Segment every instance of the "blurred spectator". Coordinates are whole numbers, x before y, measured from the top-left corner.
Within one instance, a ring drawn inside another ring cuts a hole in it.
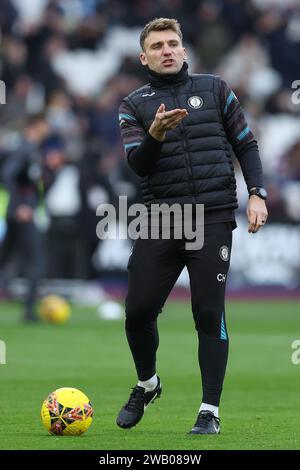
[[[278,71],[282,79],[283,86],[289,88],[292,82],[295,78],[300,76],[300,66],[299,62],[300,48],[300,12],[296,10],[293,14],[287,11],[284,13],[278,8],[272,8],[268,9],[259,16],[256,22],[256,27],[258,32],[265,41],[269,52],[272,66]]]
[[[230,38],[228,29],[221,16],[221,6],[220,2],[212,1],[205,1],[201,2],[196,12],[199,28],[198,33],[195,39],[194,49],[196,54],[200,59],[205,71],[209,73],[214,71],[215,68],[219,63],[223,55],[225,54],[229,47]]]
[[[300,206],[299,202],[300,198],[300,138],[291,146],[287,152],[283,155],[279,164],[278,179],[279,186],[281,187],[282,193],[286,206],[286,211],[288,215],[293,222],[300,222]]]
[[[12,87],[19,76],[26,73],[26,64],[28,51],[26,46],[21,39],[17,39],[13,37],[6,36],[3,41],[3,54],[2,71],[2,75],[3,79],[7,86]]]
[[[11,33],[12,27],[18,17],[18,13],[16,8],[11,0],[1,0],[0,7],[0,27],[1,33],[5,35],[6,34]]]
[[[49,229],[47,233],[47,244],[50,252],[56,256],[49,256],[48,269],[48,275],[52,278],[84,278],[86,273],[82,270],[84,265],[83,250],[80,237],[80,231],[79,216],[81,209],[81,200],[79,190],[79,172],[77,166],[70,162],[65,143],[60,135],[52,135],[44,145],[43,153],[43,175],[45,199],[45,205],[49,222]]]
[[[35,211],[39,204],[39,183],[41,175],[40,169],[41,163],[39,148],[48,133],[48,125],[44,115],[35,115],[28,119],[25,125],[24,131],[18,147],[13,153],[7,157],[2,167],[2,178],[9,195],[9,200],[6,217],[6,230],[0,253],[0,262],[1,270],[6,269],[9,259],[19,251],[20,272],[28,279],[28,289],[25,300],[25,310],[23,316],[24,321],[36,321],[34,309],[37,293],[38,283],[45,274],[45,253],[41,234],[35,220]]]

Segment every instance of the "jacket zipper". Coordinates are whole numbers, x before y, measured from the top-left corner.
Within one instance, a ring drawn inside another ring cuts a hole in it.
[[[196,203],[195,192],[192,170],[192,165],[191,165],[189,149],[188,142],[185,131],[185,126],[182,121],[181,121],[180,125],[179,125],[183,142],[183,146],[184,156],[186,167],[188,175],[188,182],[190,191],[190,195],[191,195],[193,199],[193,203]],[[172,90],[176,107],[177,108],[179,108],[179,104],[175,90],[175,88],[172,88]]]

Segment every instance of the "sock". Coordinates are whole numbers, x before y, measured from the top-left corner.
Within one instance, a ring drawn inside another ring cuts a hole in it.
[[[213,416],[219,417],[219,407],[212,405],[204,403],[202,403],[200,407],[199,412],[204,410],[206,411],[210,411],[215,415]]]
[[[145,381],[138,381],[138,386],[145,388],[146,392],[147,392],[151,391],[155,389],[158,383],[157,375],[156,374],[149,379]]]

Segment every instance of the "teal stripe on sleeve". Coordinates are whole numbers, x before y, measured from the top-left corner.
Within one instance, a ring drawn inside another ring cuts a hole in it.
[[[127,150],[130,148],[138,146],[142,143],[140,142],[132,142],[134,143],[126,144],[124,146],[126,151]]]
[[[230,104],[233,100],[235,97],[235,95],[232,90],[228,97],[226,103],[226,104],[224,108],[224,114],[226,114],[228,110],[228,108]]]
[[[135,117],[131,115],[123,113],[120,113],[119,116],[119,120],[126,119],[124,120],[128,120],[137,121]]]
[[[243,140],[244,137],[250,132],[250,128],[247,126],[242,132],[241,131],[239,135],[238,133],[237,140],[241,141],[242,140]]]

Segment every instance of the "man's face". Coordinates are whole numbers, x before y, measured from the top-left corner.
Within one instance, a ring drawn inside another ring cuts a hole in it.
[[[182,44],[181,40],[177,33],[171,30],[165,30],[163,31],[151,31],[145,40],[144,45],[144,50],[140,55],[140,60],[143,65],[148,65],[149,68],[154,71],[161,74],[175,74],[181,70],[183,63],[186,58],[186,51]]]

